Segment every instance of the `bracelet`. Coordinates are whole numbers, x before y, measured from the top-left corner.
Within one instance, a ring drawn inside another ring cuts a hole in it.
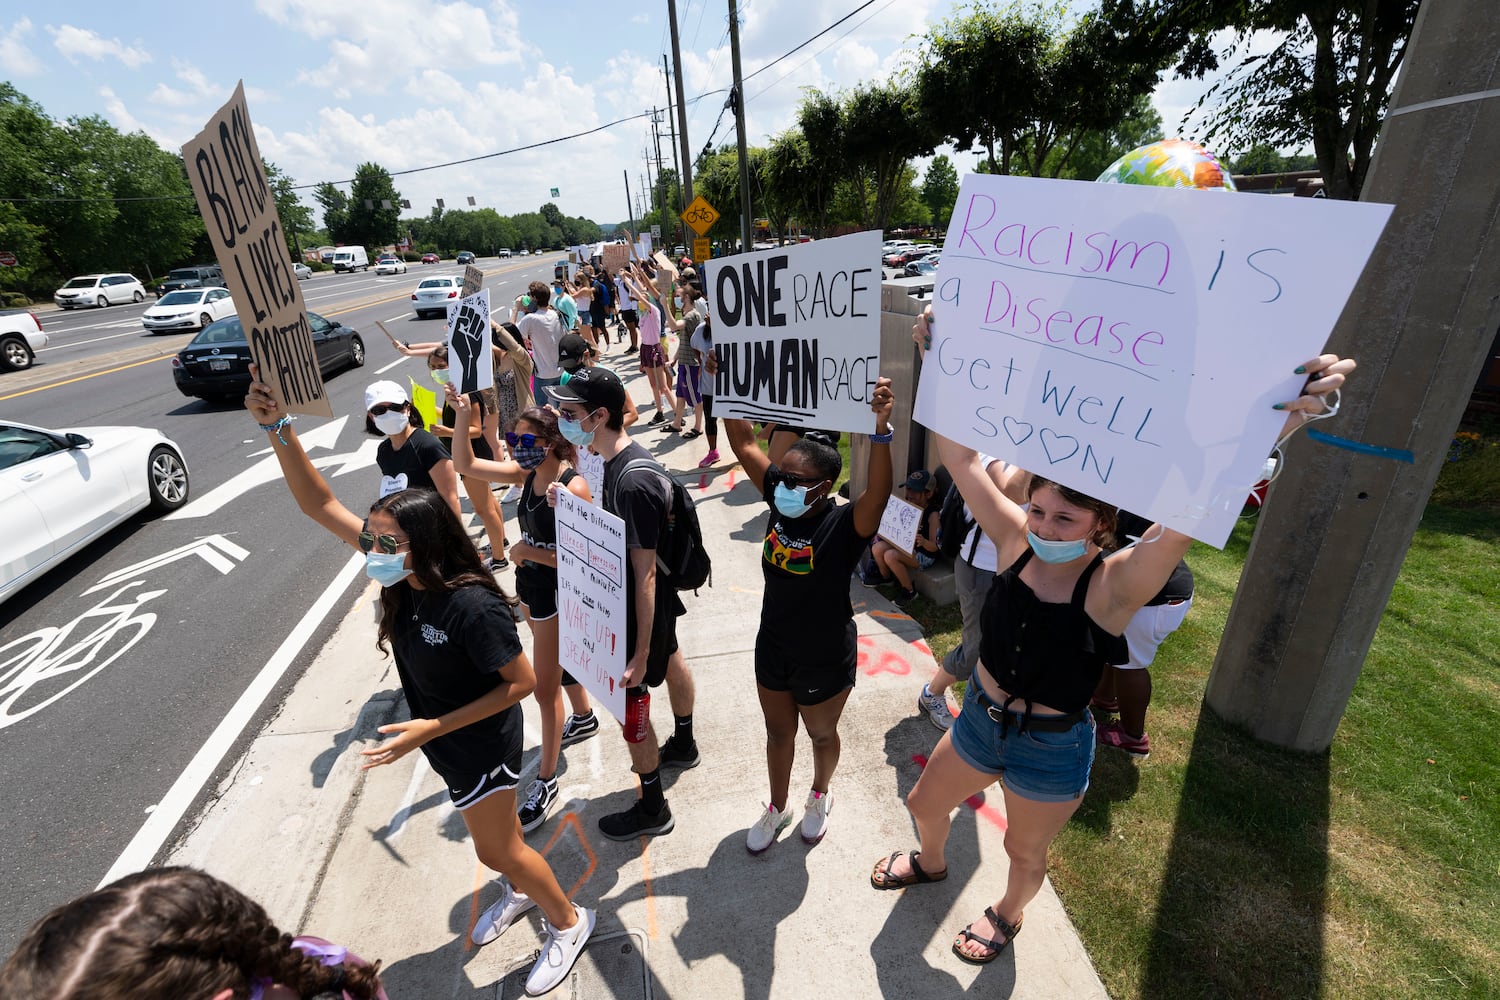
[[[260,430],[270,433],[275,433],[278,441],[284,445],[288,443],[282,432],[284,428],[288,426],[292,419],[290,415],[283,415],[280,419],[273,423],[269,424],[259,424]]]
[[[893,441],[894,431],[892,428],[883,434],[873,433],[868,436],[871,444],[889,444]]]

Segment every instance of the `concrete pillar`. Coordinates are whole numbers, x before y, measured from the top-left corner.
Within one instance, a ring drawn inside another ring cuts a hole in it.
[[[1219,715],[1271,743],[1305,751],[1325,751],[1331,743],[1453,435],[1500,321],[1500,173],[1500,25],[1490,0],[1446,0],[1422,5],[1362,198],[1397,205],[1394,214],[1330,341],[1330,349],[1360,362],[1338,418],[1315,426],[1339,437],[1413,451],[1414,465],[1330,447],[1298,436],[1263,511],[1210,677],[1205,701]]]

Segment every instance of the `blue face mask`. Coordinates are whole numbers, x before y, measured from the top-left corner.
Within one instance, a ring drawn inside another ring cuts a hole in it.
[[[1087,550],[1087,539],[1079,539],[1071,541],[1058,541],[1042,539],[1028,530],[1027,538],[1031,548],[1038,558],[1045,562],[1055,564],[1068,562],[1083,556]]]
[[[594,440],[594,430],[585,431],[581,428],[582,421],[574,421],[560,414],[558,422],[560,432],[571,443],[578,447],[588,447]]]
[[[404,566],[406,553],[388,553],[373,551],[366,553],[366,575],[383,587],[390,587],[409,576],[412,572]]]
[[[793,488],[784,483],[777,483],[774,488],[773,495],[773,501],[776,508],[782,515],[791,518],[798,518],[803,516],[810,510],[813,504],[806,501],[809,486],[800,486]]]
[[[536,469],[545,459],[549,449],[545,446],[526,447],[517,445],[511,449],[511,453],[518,465],[527,470]]]

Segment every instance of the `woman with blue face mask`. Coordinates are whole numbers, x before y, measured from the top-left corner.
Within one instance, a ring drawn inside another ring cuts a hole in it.
[[[367,574],[382,586],[377,647],[392,652],[412,719],[380,727],[386,741],[362,752],[366,769],[394,763],[419,747],[442,780],[472,839],[478,860],[503,874],[501,897],[481,916],[470,937],[480,945],[496,938],[527,910],[538,906],[544,914],[547,937],[526,984],[527,995],[542,995],[565,979],[592,932],[596,915],[568,900],[544,858],[525,844],[516,817],[516,793],[522,765],[523,722],[519,701],[533,690],[536,678],[521,645],[509,599],[483,564],[458,517],[434,491],[405,489],[378,499],[363,520],[340,503],[310,461],[255,365],[245,404],[265,432],[298,508],[336,537],[366,554]]]
[[[897,851],[875,863],[870,879],[875,889],[899,889],[946,879],[945,844],[954,807],[1003,778],[1009,869],[1003,896],[960,932],[951,949],[963,961],[980,964],[994,961],[1020,930],[1024,908],[1042,887],[1050,843],[1080,805],[1089,780],[1096,739],[1088,705],[1106,666],[1129,661],[1124,631],[1132,617],[1166,585],[1192,540],[1189,536],[1153,524],[1140,543],[1105,560],[1116,526],[1117,508],[1037,475],[1031,476],[1024,509],[985,473],[978,453],[939,435],[938,452],[981,529],[994,543],[1001,572],[993,579],[980,614],[980,654],[960,713],[939,742],[906,801],[920,839],[920,851]],[[1296,369],[1309,377],[1301,398],[1276,407],[1290,411],[1283,438],[1325,407],[1323,397],[1340,386],[1355,363],[1326,354]],[[914,328],[914,342],[924,352],[931,344],[932,317],[925,311]]]
[[[834,440],[824,432],[808,431],[775,463],[761,450],[748,420],[722,419],[725,433],[748,478],[771,510],[762,552],[764,597],[755,653],[757,689],[766,727],[770,801],[747,833],[746,848],[755,855],[767,850],[792,820],[789,791],[799,719],[813,745],[814,769],[800,830],[804,842],[814,845],[824,837],[833,803],[830,782],[840,757],[839,720],[854,683],[857,657],[856,633],[848,583],[859,556],[878,529],[892,486],[889,419],[894,399],[888,378],[878,378],[872,397],[877,431],[872,435],[866,489],[851,503],[837,503],[832,495],[843,465]]]

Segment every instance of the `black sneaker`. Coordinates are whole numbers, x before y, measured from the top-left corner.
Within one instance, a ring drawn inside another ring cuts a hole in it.
[[[666,419],[664,411],[658,410],[656,414],[648,421],[648,425],[653,426],[663,423]]]
[[[659,767],[693,768],[699,765],[701,759],[695,740],[681,741],[675,733],[659,748]]]
[[[545,781],[536,778],[530,785],[525,803],[517,812],[523,833],[529,833],[544,823],[555,806],[558,798],[557,780]]]
[[[899,607],[903,607],[910,603],[917,598],[918,592],[915,588],[907,589],[902,589],[898,587],[897,592],[892,599],[895,604]]]
[[[671,832],[675,824],[669,807],[664,801],[660,813],[652,814],[645,811],[642,800],[637,800],[630,809],[600,818],[597,824],[601,832],[607,838],[618,841],[627,841],[640,836],[665,834]]]
[[[561,746],[566,747],[584,741],[596,734],[600,728],[598,718],[592,711],[583,716],[568,715],[561,733]]]

